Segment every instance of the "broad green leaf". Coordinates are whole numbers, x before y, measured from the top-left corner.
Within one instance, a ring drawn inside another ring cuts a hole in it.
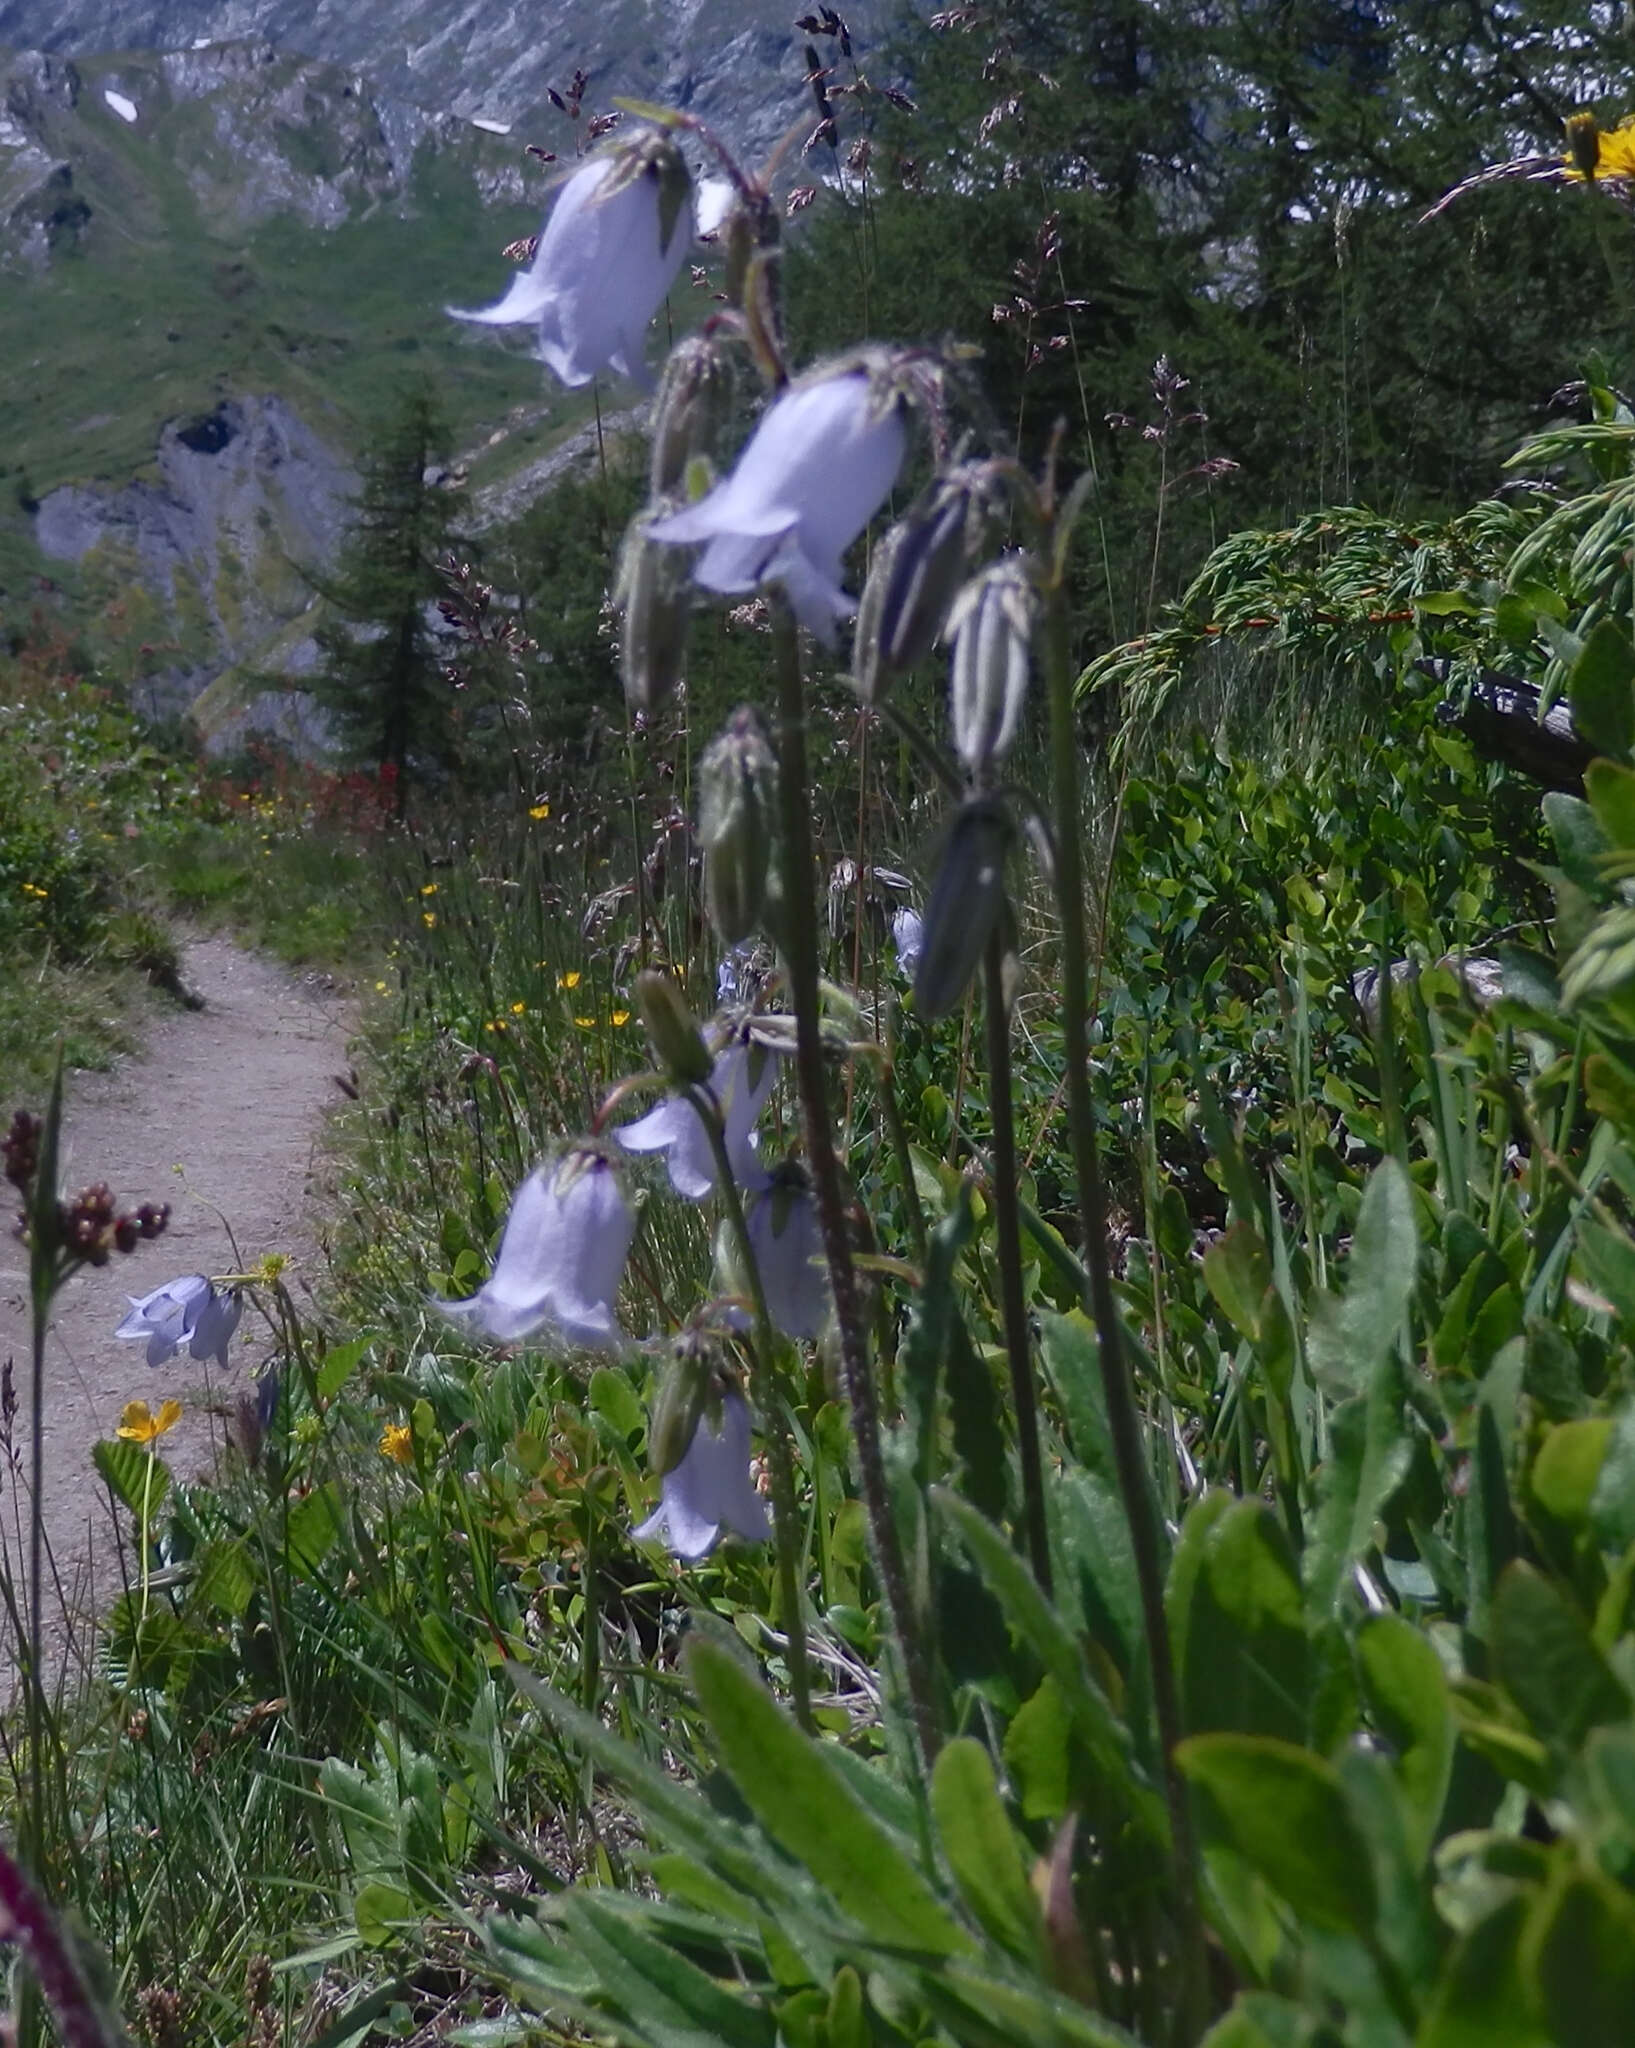
[[[317,1372],[316,1385],[319,1398],[326,1401],[338,1394],[348,1381],[375,1341],[374,1333],[370,1332],[344,1344],[331,1346],[324,1355]]]
[[[727,2048],[770,2048],[776,2030],[770,2013],[727,1989],[668,1944],[638,1925],[634,1918],[603,1903],[594,1892],[578,1888],[560,1896],[559,1909],[581,1953],[595,1966],[605,1993],[639,2024],[669,2039],[687,2033]]]
[[[1198,2048],[1306,2048],[1312,2037],[1311,2020],[1303,2006],[1267,1992],[1240,1992],[1229,2012],[1204,2036]]]
[[[1510,1897],[1467,1931],[1445,1962],[1416,2040],[1416,2048],[1554,2048],[1550,2036],[1531,2018],[1518,1960],[1519,1939],[1529,1906],[1525,1894]]]
[[[198,1600],[236,1619],[243,1615],[255,1591],[255,1577],[246,1545],[241,1538],[224,1538],[212,1541],[199,1553],[194,1584],[194,1594]]]
[[[1484,1397],[1478,1404],[1476,1441],[1470,1467],[1470,1477],[1460,1519],[1469,1574],[1468,1626],[1478,1640],[1488,1639],[1492,1596],[1502,1571],[1516,1554],[1518,1538],[1499,1423],[1494,1403]]]
[[[1302,1748],[1268,1738],[1229,1733],[1187,1737],[1174,1753],[1186,1778],[1208,1796],[1214,1833],[1265,1881],[1299,1917],[1323,1931],[1352,1933],[1366,1940],[1372,1935],[1377,1907],[1369,1848],[1351,1814],[1338,1776],[1331,1766]]]
[[[1518,1561],[1507,1568],[1496,1589],[1492,1612],[1492,1648],[1496,1676],[1523,1712],[1534,1731],[1548,1743],[1570,1754],[1577,1750],[1591,1727],[1628,1718],[1632,1700],[1595,1647],[1589,1628],[1558,1590],[1530,1565]]]
[[[592,1409],[608,1424],[616,1438],[627,1447],[646,1429],[646,1414],[627,1376],[623,1372],[604,1366],[593,1371],[589,1388],[589,1398]]]
[[[415,1902],[407,1890],[376,1877],[359,1887],[354,1900],[354,1921],[360,1938],[371,1947],[384,1947],[401,1937],[407,1925],[416,1920]]]
[[[129,1439],[116,1438],[100,1441],[94,1445],[92,1455],[98,1472],[116,1496],[139,1521],[143,1512],[145,1486],[147,1490],[147,1510],[150,1524],[169,1488],[170,1474],[165,1462],[156,1458],[151,1460],[148,1451]]]
[[[1017,1786],[1024,1820],[1059,1821],[1068,1809],[1070,1778],[1069,1751],[1073,1719],[1055,1680],[1047,1676],[1012,1718],[1005,1735],[1004,1754],[1007,1769]]]
[[[1344,1604],[1352,1567],[1374,1541],[1376,1522],[1408,1473],[1412,1462],[1412,1442],[1403,1413],[1400,1370],[1394,1355],[1387,1353],[1379,1362],[1371,1391],[1346,1402],[1334,1411],[1330,1422],[1328,1462],[1319,1475],[1319,1510],[1305,1557],[1305,1573],[1312,1612],[1320,1616],[1338,1612]]]
[[[290,1508],[285,1531],[286,1554],[293,1569],[304,1577],[316,1574],[340,1533],[343,1523],[338,1487],[332,1480],[316,1488]]]
[[[931,1783],[931,1808],[945,1857],[965,1903],[991,1937],[1024,1959],[1036,1955],[1040,1921],[1038,1902],[1030,1886],[1015,1832],[1000,1797],[988,1751],[975,1739],[957,1738],[944,1745],[934,1766]]]
[[[1534,1462],[1530,1476],[1530,1487],[1535,1500],[1556,1520],[1574,1529],[1588,1520],[1612,1429],[1612,1422],[1604,1418],[1591,1418],[1557,1424],[1546,1436]]]
[[[872,1939],[887,1945],[947,1956],[969,1945],[917,1867],[853,1794],[825,1757],[822,1744],[804,1736],[731,1652],[700,1638],[688,1645],[684,1668],[714,1735],[723,1765],[766,1833],[811,1873]]]
[[[863,1987],[857,1973],[849,1964],[838,1970],[832,1982],[826,2017],[827,2033],[827,2048],[870,2048],[872,2033],[865,2013]]]
[[[1393,1767],[1406,1804],[1413,1854],[1422,1862],[1432,1847],[1450,1781],[1456,1737],[1455,1723],[1441,1662],[1423,1634],[1400,1616],[1386,1614],[1371,1618],[1357,1634],[1356,1653],[1364,1698],[1374,1726],[1391,1748]]]
[[[1635,1904],[1624,1890],[1597,1872],[1567,1867],[1529,1915],[1520,1943],[1522,1971],[1554,2042],[1571,2046],[1628,2042],[1635,2008]]]
[[[1629,1403],[1617,1414],[1606,1447],[1591,1508],[1596,1535],[1606,1547],[1622,1552],[1635,1542],[1635,1403]]]
[[[1635,733],[1635,650],[1622,626],[1605,617],[1589,633],[1568,677],[1567,692],[1575,726],[1594,748],[1616,760],[1628,760]],[[1635,840],[1620,839],[1618,843],[1635,844]]]
[[[962,1181],[951,1209],[929,1234],[925,1276],[897,1357],[905,1409],[914,1442],[916,1478],[923,1489],[934,1478],[934,1451],[938,1388],[953,1326],[959,1315],[954,1277],[959,1261],[975,1230],[968,1183]]]
[[[1339,1327],[1351,1388],[1360,1393],[1371,1385],[1382,1360],[1390,1353],[1402,1327],[1414,1284],[1418,1247],[1412,1188],[1398,1161],[1387,1157],[1370,1176],[1358,1216],[1339,1315]]]
[[[1288,1540],[1272,1512],[1258,1501],[1239,1501],[1212,1522],[1203,1541],[1186,1614],[1179,1631],[1178,1680],[1183,1726],[1188,1733],[1224,1731],[1277,1736],[1296,1744],[1307,1739],[1309,1728],[1312,1673],[1300,1585]]]
[[[1238,1333],[1253,1343],[1259,1340],[1264,1319],[1266,1299],[1273,1285],[1270,1259],[1258,1228],[1251,1220],[1238,1220],[1203,1254],[1204,1277],[1211,1295]]]

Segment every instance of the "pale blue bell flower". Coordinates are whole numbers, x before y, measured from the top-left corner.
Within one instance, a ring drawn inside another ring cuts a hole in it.
[[[905,977],[912,978],[917,968],[924,946],[924,930],[923,919],[919,913],[909,908],[900,908],[892,915],[891,932],[899,969]]]
[[[664,239],[664,170],[656,160],[631,173],[629,149],[592,157],[562,187],[543,224],[533,261],[498,303],[480,310],[447,309],[451,317],[492,326],[538,322],[539,355],[565,386],[578,388],[607,366],[647,390],[654,381],[641,356],[647,327],[670,288],[693,236],[694,216],[690,180]],[[685,170],[676,154],[672,174],[685,181]]]
[[[737,1035],[716,1058],[708,1085],[720,1113],[729,1164],[739,1187],[752,1187],[766,1178],[756,1153],[755,1126],[776,1079],[775,1056],[763,1047],[753,1046]],[[716,1187],[716,1160],[703,1119],[689,1100],[680,1095],[667,1098],[645,1115],[613,1133],[620,1145],[630,1152],[663,1152],[672,1186],[685,1199],[702,1203]]]
[[[663,1479],[660,1503],[656,1511],[631,1532],[636,1541],[662,1541],[675,1554],[690,1561],[708,1555],[724,1529],[751,1542],[766,1542],[772,1533],[766,1505],[755,1488],[750,1469],[750,1414],[742,1395],[731,1390],[722,1396],[720,1433],[712,1429],[707,1411],[701,1416],[688,1450]]]
[[[862,369],[825,375],[787,390],[765,413],[729,476],[695,504],[648,525],[649,539],[703,545],[693,570],[696,583],[718,593],[740,593],[764,584],[779,584],[801,624],[827,644],[835,642],[837,622],[856,612],[856,602],[841,588],[842,556],[892,489],[906,452],[907,436],[899,400],[879,401],[869,374]]]
[[[131,1310],[114,1331],[117,1339],[125,1341],[147,1341],[146,1363],[152,1368],[163,1364],[173,1357],[195,1330],[200,1316],[215,1295],[207,1276],[195,1274],[183,1276],[166,1283],[140,1298],[127,1296]]]
[[[243,1309],[242,1293],[236,1288],[219,1290],[211,1286],[191,1327],[189,1348],[193,1359],[202,1361],[213,1357],[224,1371],[228,1365],[228,1345],[240,1322]]]
[[[812,1340],[820,1336],[829,1316],[831,1294],[816,1201],[804,1173],[787,1165],[750,1199],[746,1213],[747,1231],[772,1325],[793,1340]]]
[[[554,1164],[538,1167],[517,1188],[490,1276],[478,1293],[461,1301],[434,1300],[433,1305],[452,1321],[467,1322],[497,1342],[514,1343],[548,1326],[569,1343],[591,1350],[615,1350],[625,1339],[614,1319],[613,1305],[636,1224],[611,1163],[598,1152],[575,1149]]]

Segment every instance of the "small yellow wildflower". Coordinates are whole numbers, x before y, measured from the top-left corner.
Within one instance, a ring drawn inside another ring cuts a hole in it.
[[[536,821],[542,821],[550,817],[550,807],[548,803],[542,802],[531,807],[529,813],[530,818]]]
[[[582,979],[581,973],[576,970],[557,978],[557,988],[571,990],[578,987]]]
[[[384,994],[388,993],[388,984],[384,981],[377,981],[375,985],[375,990],[377,993]]]
[[[1592,114],[1580,113],[1568,118],[1567,125],[1568,147],[1564,155],[1568,178],[1574,182],[1593,181],[1600,179],[1635,180],[1635,122],[1626,122],[1613,129],[1600,129]]]
[[[422,886],[419,893],[423,897],[429,897],[438,893],[439,885],[434,882]]]
[[[526,1004],[522,1001],[516,1001],[510,1006],[512,1015],[521,1016],[526,1013]]]
[[[594,1029],[598,1020],[593,1016],[582,1016],[576,1015],[573,1020],[577,1027],[583,1029]]]
[[[616,1028],[623,1028],[629,1021],[630,1012],[626,1009],[617,1009],[612,1012],[610,1020],[612,1026]]]
[[[437,914],[432,911],[424,911],[422,915],[422,922],[427,929],[434,929],[437,924]]]
[[[134,1400],[126,1404],[116,1433],[119,1438],[149,1446],[176,1425],[183,1413],[181,1403],[174,1399],[166,1399],[156,1415],[151,1413],[145,1400]]]
[[[412,1464],[414,1459],[413,1432],[411,1426],[399,1424],[387,1424],[383,1430],[379,1446],[380,1454],[404,1466]]]

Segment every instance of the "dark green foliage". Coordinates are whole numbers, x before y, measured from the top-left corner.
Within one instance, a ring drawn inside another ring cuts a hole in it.
[[[438,566],[451,552],[451,510],[433,469],[447,456],[447,429],[429,384],[408,385],[393,408],[383,416],[364,458],[354,522],[332,575],[313,575],[315,587],[338,618],[318,630],[323,665],[312,681],[312,693],[328,713],[344,758],[377,766],[396,779],[400,793],[409,777],[424,779],[440,772],[448,751],[451,726],[448,693],[427,612],[445,586]]]

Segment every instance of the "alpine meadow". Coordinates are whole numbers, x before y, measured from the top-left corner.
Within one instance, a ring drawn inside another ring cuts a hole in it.
[[[1635,19],[1622,0],[907,0],[783,17],[761,1],[472,3],[0,3],[0,1848],[4,2040],[46,2048],[1635,2048]]]

